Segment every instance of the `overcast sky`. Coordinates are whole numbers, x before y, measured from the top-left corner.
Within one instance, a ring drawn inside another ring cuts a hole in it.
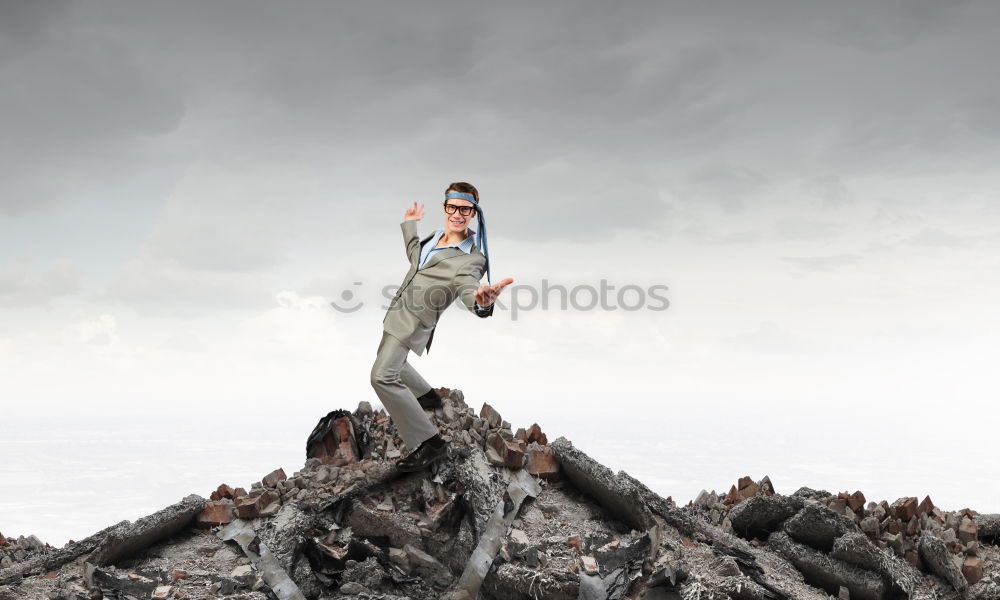
[[[999,4],[990,0],[639,2],[137,2],[0,1],[0,434],[24,436],[51,414],[72,415],[84,438],[110,416],[169,422],[176,439],[217,440],[219,423],[243,432],[242,443],[268,432],[289,454],[246,467],[258,477],[277,465],[298,469],[303,439],[325,412],[376,399],[367,379],[381,333],[383,287],[398,284],[407,268],[398,224],[413,201],[427,205],[421,235],[443,225],[442,194],[452,180],[476,184],[487,217],[493,280],[514,278],[493,318],[481,320],[455,306],[441,317],[430,354],[410,360],[435,385],[461,388],[474,408],[489,401],[516,427],[535,423],[685,502],[703,488],[724,490],[741,475],[770,476],[785,494],[803,485],[835,491],[861,489],[874,500],[928,494],[946,509],[1000,510],[987,439],[1000,423],[996,404],[1000,286],[1000,155]],[[603,279],[639,310],[531,308],[543,282],[575,288],[581,304]],[[655,443],[697,439],[699,453],[657,454]],[[649,289],[666,285],[667,310],[652,310]],[[199,476],[218,485],[224,477],[206,460]],[[143,460],[169,464],[170,443]],[[361,310],[339,313],[346,291]],[[165,499],[211,490],[167,489]],[[29,452],[17,468],[38,471]]]

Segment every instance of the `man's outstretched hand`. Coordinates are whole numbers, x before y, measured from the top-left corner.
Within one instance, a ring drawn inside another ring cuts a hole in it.
[[[495,301],[502,289],[513,282],[513,278],[507,278],[493,285],[482,284],[479,289],[474,292],[474,297],[479,306],[484,307],[492,305]]]
[[[407,208],[404,216],[404,220],[419,220],[423,218],[424,214],[424,206],[425,205],[421,204],[418,210],[416,201],[414,201],[412,208]]]

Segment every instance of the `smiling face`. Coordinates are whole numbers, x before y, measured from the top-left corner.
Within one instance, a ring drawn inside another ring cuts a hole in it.
[[[446,234],[453,233],[461,235],[463,238],[469,236],[468,226],[471,221],[476,215],[474,208],[470,214],[464,217],[461,213],[461,208],[453,213],[449,214],[445,211],[445,230]],[[446,204],[462,207],[475,207],[474,203],[467,200],[455,198],[448,198]]]

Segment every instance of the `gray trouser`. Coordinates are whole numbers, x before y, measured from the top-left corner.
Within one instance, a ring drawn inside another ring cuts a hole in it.
[[[371,370],[370,381],[378,397],[390,415],[395,426],[407,447],[412,450],[418,447],[420,443],[438,433],[437,429],[430,420],[417,400],[417,396],[427,393],[433,387],[406,361],[410,350],[395,337],[384,331],[377,352],[377,356]]]

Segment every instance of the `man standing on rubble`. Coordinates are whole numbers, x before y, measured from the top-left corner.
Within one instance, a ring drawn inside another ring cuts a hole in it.
[[[424,217],[423,204],[418,208],[416,202],[406,210],[401,225],[406,252],[410,267],[383,320],[384,329],[370,377],[372,387],[391,417],[404,443],[412,452],[398,461],[397,470],[416,471],[424,468],[447,454],[447,445],[423,409],[441,407],[441,397],[406,360],[410,349],[419,356],[429,350],[436,325],[441,313],[458,297],[468,310],[483,318],[492,316],[495,301],[501,290],[514,281],[510,277],[494,285],[479,283],[485,271],[489,282],[490,271],[486,224],[476,188],[469,183],[457,182],[446,187],[443,210],[446,226],[419,240],[415,223]],[[478,215],[478,230],[468,229],[473,213]]]

